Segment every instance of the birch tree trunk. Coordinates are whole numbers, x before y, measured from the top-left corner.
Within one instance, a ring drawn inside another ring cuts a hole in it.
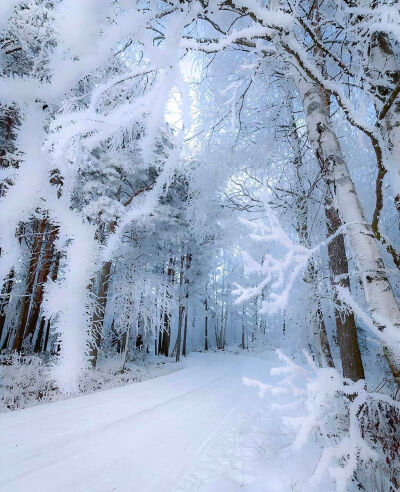
[[[352,181],[337,138],[332,128],[330,117],[323,100],[324,94],[319,86],[307,79],[297,78],[296,83],[304,108],[309,140],[314,149],[319,160],[323,164],[326,182],[332,187],[334,197],[347,232],[369,310],[374,324],[381,332],[385,332],[390,325],[395,326],[400,334],[400,310],[387,277],[381,255],[374,235],[370,226],[366,221],[356,190]],[[383,338],[384,351],[394,378],[400,386],[400,363],[397,351],[398,347],[390,347]]]

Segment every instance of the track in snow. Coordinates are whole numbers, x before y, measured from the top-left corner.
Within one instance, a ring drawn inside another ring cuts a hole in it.
[[[216,475],[223,472],[228,478],[224,490],[243,490],[243,486],[250,485],[255,477],[242,469],[247,460],[249,467],[256,457],[248,453],[238,440],[235,426],[244,421],[252,406],[259,405],[255,391],[242,385],[242,376],[264,379],[268,373],[268,362],[259,358],[212,353],[191,355],[186,368],[168,375],[140,383],[13,412],[0,417],[0,491],[5,492],[70,492],[147,491],[222,490],[219,485],[211,486]],[[253,428],[251,440],[257,439],[257,429]],[[206,451],[214,447],[213,453]]]

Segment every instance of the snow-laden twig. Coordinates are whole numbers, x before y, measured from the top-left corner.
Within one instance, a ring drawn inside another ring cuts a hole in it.
[[[241,219],[242,223],[248,226],[252,231],[249,236],[252,240],[263,243],[275,253],[266,253],[260,263],[247,253],[243,253],[246,273],[259,275],[263,279],[254,287],[245,287],[237,284],[233,294],[238,296],[236,302],[240,303],[260,295],[268,286],[268,297],[263,302],[261,312],[272,314],[285,310],[295,282],[300,274],[305,270],[309,260],[331,241],[344,232],[349,225],[340,227],[335,233],[311,248],[300,245],[290,238],[267,202],[264,202],[266,221],[252,221]]]
[[[336,287],[340,300],[351,309],[354,314],[362,320],[364,324],[368,327],[377,338],[387,346],[392,348],[392,350],[400,356],[400,335],[399,331],[388,319],[384,318],[377,313],[372,313],[372,318],[362,309],[351,294],[350,289],[337,285]],[[379,326],[384,327],[384,330],[378,329]]]

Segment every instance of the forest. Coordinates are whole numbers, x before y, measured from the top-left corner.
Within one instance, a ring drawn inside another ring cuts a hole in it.
[[[0,489],[5,492],[123,491],[282,492],[342,491],[393,492],[400,490],[400,1],[390,0],[0,0]]]

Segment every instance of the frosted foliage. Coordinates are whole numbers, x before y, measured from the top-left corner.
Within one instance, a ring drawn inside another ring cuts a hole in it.
[[[21,428],[32,440],[25,453],[14,443],[12,415],[6,426],[11,456],[20,467],[18,479],[8,470],[11,487],[47,487],[42,479],[52,438],[60,442],[60,471],[66,463],[74,467],[82,453],[98,461],[84,470],[78,467],[60,486],[60,491],[89,487],[122,490],[130,483],[139,490],[231,490],[234,486],[251,490],[322,490],[394,490],[399,488],[400,286],[400,19],[399,0],[314,2],[293,0],[0,0],[0,368],[5,377],[4,411],[124,384],[166,371],[175,361],[181,370],[163,381],[89,398],[56,404],[45,437],[39,436],[50,410],[44,410],[31,425],[20,416]],[[104,451],[107,436],[116,451],[114,462]],[[81,451],[82,435],[90,441],[89,451]],[[35,455],[44,438],[46,450]],[[71,452],[71,434],[78,443]]]
[[[8,20],[11,15],[13,11],[14,7],[21,3],[20,0],[4,0],[0,6],[0,31],[1,31],[6,28]]]
[[[318,490],[328,475],[335,484],[335,490],[342,492],[348,490],[356,472],[382,459],[382,450],[376,445],[377,440],[365,440],[365,430],[368,424],[367,412],[383,403],[392,406],[396,412],[400,410],[399,403],[380,393],[368,391],[363,380],[355,383],[342,377],[334,368],[318,369],[309,354],[303,352],[308,364],[308,369],[296,364],[278,349],[277,354],[284,365],[270,369],[271,376],[286,376],[277,383],[273,385],[246,378],[242,379],[245,385],[258,388],[260,397],[264,399],[269,392],[277,401],[273,405],[287,431],[293,433],[295,437],[292,443],[293,453],[301,452],[316,435],[321,446],[321,454],[314,471],[307,482],[308,490]],[[289,403],[278,403],[279,399],[291,394],[293,398]]]
[[[174,49],[183,27],[192,17],[189,12],[168,22],[163,47],[156,50],[152,45],[152,38],[146,28],[153,14],[135,11],[133,24],[129,19],[132,6],[124,5],[124,10],[111,8],[112,3],[99,9],[98,2],[60,2],[54,11],[53,20],[55,48],[50,54],[48,81],[38,82],[37,78],[27,76],[16,81],[4,79],[6,97],[21,104],[22,121],[17,142],[18,147],[23,156],[15,183],[1,204],[8,209],[1,239],[2,253],[0,265],[3,279],[18,260],[18,242],[14,235],[19,222],[27,219],[39,205],[59,228],[58,246],[66,249],[63,278],[47,286],[44,309],[47,317],[55,320],[54,330],[59,334],[60,355],[54,376],[65,391],[76,391],[80,372],[85,368],[90,326],[89,292],[87,288],[95,271],[98,259],[108,260],[116,253],[124,228],[132,222],[152,213],[158,197],[171,179],[179,159],[182,137],[178,135],[152,193],[139,204],[125,209],[118,204],[116,188],[114,197],[91,199],[84,208],[78,209],[72,200],[83,173],[93,172],[92,162],[102,145],[110,146],[109,157],[111,161],[119,155],[121,143],[135,146],[142,156],[134,158],[129,166],[142,166],[153,158],[163,132],[164,110],[172,89],[177,88],[181,91],[183,107],[189,107],[188,96],[179,67],[179,53]],[[110,238],[101,255],[94,227],[86,220],[101,212],[103,219],[120,220],[114,236]],[[111,59],[113,55],[132,33],[141,44],[132,46],[129,55],[133,59],[141,57],[142,61],[134,65],[125,57]],[[62,190],[60,198],[47,181],[52,168],[62,177]],[[49,120],[36,98],[60,108],[53,119]],[[136,132],[130,132],[134,126],[144,137],[138,146]],[[12,12],[12,2],[4,9],[6,13]],[[93,193],[93,188],[86,184],[86,193]],[[142,83],[150,75],[151,82]],[[105,175],[110,175],[111,171],[104,170]],[[85,77],[87,82],[78,84]],[[168,135],[170,141],[176,137]],[[110,25],[109,16],[114,19]]]
[[[263,256],[262,264],[257,263],[250,255],[245,254],[245,265],[247,273],[256,273],[264,278],[256,287],[248,288],[239,287],[234,293],[238,295],[237,303],[258,295],[268,286],[272,289],[267,300],[263,301],[262,310],[265,313],[269,313],[273,314],[285,308],[289,300],[289,296],[294,283],[299,275],[306,266],[308,261],[312,255],[313,251],[299,245],[292,241],[284,230],[271,210],[267,209],[268,222],[262,223],[254,223],[247,221],[247,225],[252,230],[250,237],[253,241],[262,242],[272,247],[278,248],[283,257],[277,257],[272,254],[267,254]]]

